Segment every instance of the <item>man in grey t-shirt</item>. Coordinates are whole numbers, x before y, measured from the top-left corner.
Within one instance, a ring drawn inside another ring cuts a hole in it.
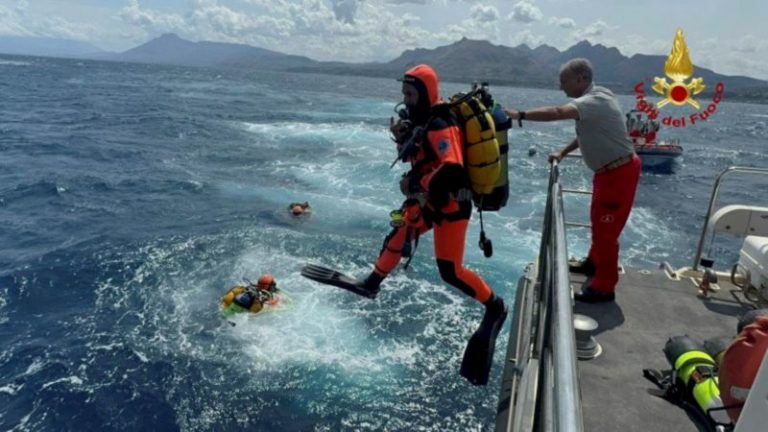
[[[630,214],[639,178],[641,162],[635,153],[627,132],[622,111],[613,93],[606,88],[594,85],[592,81],[592,66],[587,59],[573,59],[562,66],[560,73],[560,87],[573,101],[565,105],[543,107],[525,111],[505,109],[506,114],[513,119],[537,121],[551,121],[572,119],[576,121],[576,138],[566,146],[550,155],[550,161],[559,161],[570,152],[579,147],[585,164],[594,172],[590,217],[592,229],[592,242],[588,257],[582,263],[570,270],[593,276],[581,293],[574,295],[577,301],[594,303],[614,300],[618,274],[619,237]]]

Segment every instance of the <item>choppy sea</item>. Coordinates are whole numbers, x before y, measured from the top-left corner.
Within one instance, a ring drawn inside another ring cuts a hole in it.
[[[395,155],[386,128],[400,89],[395,79],[185,68],[181,67],[4,56],[0,58],[0,401],[0,430],[368,431],[475,431],[492,430],[509,323],[500,337],[490,385],[477,389],[458,376],[463,346],[481,318],[481,307],[441,281],[433,262],[431,236],[423,239],[409,270],[394,273],[375,302],[310,282],[298,275],[303,263],[331,265],[356,276],[368,273],[388,230],[388,213],[402,202],[396,184],[405,167],[388,168]],[[635,208],[622,238],[622,261],[629,266],[654,267],[664,259],[676,266],[691,265],[715,175],[730,165],[768,167],[768,106],[728,102],[726,93],[714,116],[694,127],[662,129],[661,137],[679,139],[686,151],[675,175],[646,174],[641,179]],[[496,254],[487,260],[476,246],[479,228],[475,217],[468,238],[466,261],[511,303],[524,266],[536,258],[548,179],[547,153],[573,137],[573,123],[527,124],[511,131],[511,200],[503,211],[484,215]],[[218,299],[231,285],[270,272],[295,302],[282,313],[235,317],[233,326],[219,316]],[[559,90],[491,87],[501,104],[522,108],[567,102]],[[766,183],[757,177],[740,177],[726,184],[721,202],[759,203]],[[736,260],[739,241],[716,237],[705,249],[722,268]],[[589,187],[591,173],[576,159],[562,165],[565,187]],[[586,222],[588,198],[568,195],[565,206],[568,220]],[[585,254],[589,233],[574,228],[568,233],[570,255]],[[285,212],[288,202],[307,200],[314,210],[310,218],[295,221]],[[466,89],[465,85],[447,84],[443,94]],[[633,104],[632,96],[620,97],[626,110]]]

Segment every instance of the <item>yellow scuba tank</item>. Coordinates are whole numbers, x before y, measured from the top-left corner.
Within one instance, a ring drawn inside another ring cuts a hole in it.
[[[232,304],[234,300],[237,295],[242,293],[245,291],[245,287],[239,286],[234,286],[223,296],[221,300],[221,304],[222,308],[226,308]]]
[[[451,98],[452,109],[458,119],[464,134],[465,164],[473,195],[486,195],[491,193],[496,185],[501,172],[500,155],[500,150],[496,135],[496,131],[493,117],[479,97],[470,93],[469,95],[457,95]]]
[[[234,286],[221,298],[221,309],[233,313],[244,311],[248,311],[252,313],[258,313],[263,309],[264,305],[260,299],[251,297],[252,300],[250,306],[246,308],[235,302],[237,296],[246,292],[246,287],[240,286]]]
[[[491,112],[494,119],[496,138],[499,145],[499,159],[500,173],[492,191],[487,195],[483,197],[482,204],[482,210],[487,211],[497,211],[505,206],[509,196],[508,155],[510,142],[509,141],[508,132],[512,125],[512,121],[505,113],[502,106],[492,101],[492,105]],[[489,100],[491,95],[488,95]]]
[[[717,365],[711,355],[704,351],[704,346],[687,336],[676,336],[669,339],[664,348],[665,356],[674,369],[679,384],[685,389],[685,393],[693,399],[701,410],[705,412],[711,419],[719,423],[728,424],[730,419],[723,407],[723,403],[720,394],[717,372]]]
[[[469,94],[460,93],[450,98],[450,106],[459,123],[464,136],[464,164],[469,180],[473,202],[479,211],[481,228],[479,246],[485,257],[491,257],[493,253],[492,241],[484,234],[482,211],[497,211],[506,205],[509,193],[508,178],[508,139],[507,132],[511,125],[511,121],[506,115],[500,105],[496,104],[488,90],[488,83],[482,83],[479,87],[476,82]]]

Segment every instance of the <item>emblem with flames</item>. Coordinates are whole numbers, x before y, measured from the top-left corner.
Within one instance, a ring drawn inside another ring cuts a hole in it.
[[[665,63],[665,75],[671,79],[671,83],[665,78],[654,77],[654,81],[653,90],[665,97],[656,104],[659,109],[669,103],[680,106],[689,104],[698,109],[700,108],[700,103],[691,97],[700,93],[707,87],[703,84],[703,78],[693,78],[689,82],[685,83],[693,74],[693,65],[691,62],[687,46],[681,29],[678,29],[674,40],[672,49]]]

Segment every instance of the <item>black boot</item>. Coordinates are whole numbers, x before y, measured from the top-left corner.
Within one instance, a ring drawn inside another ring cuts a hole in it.
[[[363,280],[359,280],[354,284],[366,293],[365,294],[361,293],[363,295],[370,298],[375,298],[380,291],[380,283],[384,280],[384,276],[380,276],[377,272],[371,272],[371,274]]]
[[[586,303],[596,303],[611,302],[615,301],[615,293],[612,293],[597,291],[586,285],[581,292],[574,295],[574,300],[579,302]]]
[[[582,274],[589,277],[594,276],[596,268],[592,260],[588,257],[587,257],[580,261],[569,261],[569,270],[571,273]]]

